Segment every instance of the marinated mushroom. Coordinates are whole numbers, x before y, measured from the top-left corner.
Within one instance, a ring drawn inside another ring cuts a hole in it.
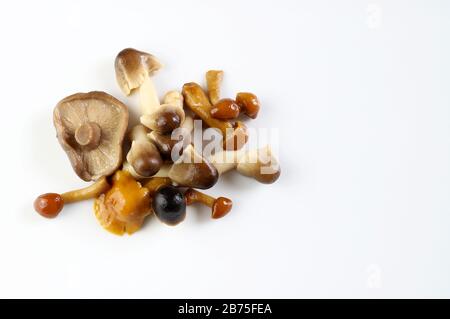
[[[180,128],[184,131],[178,133],[181,133],[176,135],[174,133],[170,134],[161,134],[155,131],[149,132],[148,136],[150,139],[157,147],[162,157],[166,160],[173,160],[172,155],[172,151],[177,144],[184,145],[190,144],[191,140],[191,133],[193,129],[193,120],[191,116],[186,116],[185,120]],[[180,151],[177,155],[181,155],[182,148],[180,147]]]
[[[275,182],[279,178],[281,171],[280,166],[277,160],[273,155],[270,147],[266,145],[266,147],[245,152],[239,151],[226,151],[217,153],[209,157],[209,161],[215,166],[220,175],[228,171],[235,169],[242,175],[250,177],[264,184],[270,184]]]
[[[163,163],[158,148],[154,144],[147,136],[149,132],[145,126],[141,124],[134,126],[130,132],[130,138],[132,142],[130,149],[126,157],[127,161],[133,169],[129,172],[136,178],[146,178],[150,177],[158,172]],[[127,168],[130,166],[126,165],[124,166]]]
[[[260,149],[251,150],[247,152],[239,159],[237,164],[236,169],[240,174],[246,176],[251,177],[262,183],[266,184],[270,184],[275,182],[279,178],[281,171],[280,166],[277,160],[273,155],[270,146],[265,147]]]
[[[180,92],[176,91],[169,91],[165,96],[162,104],[152,113],[143,114],[140,118],[141,123],[155,131],[161,134],[167,134],[171,132],[175,129],[181,126],[185,119],[185,115],[183,107],[183,97]]]
[[[211,188],[217,182],[219,175],[217,169],[207,160],[195,151],[194,147],[190,143],[184,150],[179,159],[172,164],[165,163],[154,177],[169,177],[176,186],[189,187],[203,189]]]
[[[193,82],[184,84],[182,91],[186,105],[209,126],[213,128],[217,128],[221,133],[223,137],[223,148],[229,150],[237,150],[243,147],[243,145],[247,142],[248,136],[246,127],[243,123],[238,121],[234,125],[229,122],[213,118],[210,113],[212,107],[206,94],[201,87],[196,83]]]
[[[165,94],[161,104],[151,77],[163,66],[154,56],[148,53],[129,48],[120,51],[115,60],[116,79],[122,91],[128,96],[135,90],[139,91],[141,113],[140,124],[130,130],[131,146],[124,162],[122,157],[123,141],[128,125],[129,116],[127,107],[121,102],[105,92],[78,93],[64,98],[56,106],[52,115],[59,142],[68,156],[75,172],[84,181],[96,181],[88,187],[60,194],[48,193],[40,195],[34,202],[34,209],[44,217],[55,218],[66,204],[96,197],[94,204],[95,216],[103,227],[114,234],[131,234],[140,229],[146,217],[153,213],[164,223],[174,225],[184,220],[186,215],[186,206],[197,202],[211,207],[211,216],[216,219],[224,216],[232,209],[232,201],[224,197],[214,198],[193,188],[206,189],[215,185],[220,175],[234,169],[243,175],[251,177],[263,183],[273,183],[280,177],[280,167],[270,147],[245,152],[243,148],[248,138],[247,128],[243,122],[234,120],[242,113],[252,118],[257,118],[260,107],[258,99],[253,93],[239,92],[234,100],[220,97],[223,71],[211,70],[206,73],[207,93],[196,83],[183,84],[182,92],[170,91]],[[186,115],[183,108],[184,104],[191,110],[195,119],[199,118],[208,126],[221,133],[223,140],[223,150],[206,159],[192,145],[193,118]],[[118,170],[123,162],[123,170]],[[190,188],[184,193],[184,187]]]
[[[233,100],[229,98],[225,98],[216,102],[213,106],[210,111],[211,116],[214,118],[224,120],[230,120],[235,119],[239,116],[240,112],[240,109],[238,104]]]
[[[260,108],[260,104],[258,99],[257,96],[252,93],[244,92],[239,92],[241,93],[237,93],[236,98],[235,100],[237,105],[239,106],[240,112],[244,113],[245,114],[249,117],[253,119],[255,119],[257,116]]]
[[[259,101],[255,94],[250,93],[242,92],[238,93],[235,100],[227,98],[222,99],[215,103],[211,109],[210,113],[213,118],[224,120],[230,120],[235,119],[242,113],[253,119],[256,118],[260,108]]]
[[[162,68],[162,65],[156,57],[148,53],[136,50],[132,48],[126,48],[118,53],[115,60],[115,71],[117,83],[125,95],[130,95],[134,89],[138,89],[143,92],[139,93],[144,95],[149,92],[154,92],[144,98],[153,98],[154,101],[146,100],[147,103],[141,104],[142,107],[147,107],[150,103],[150,107],[154,105],[159,105],[159,100],[157,97],[156,90],[152,81],[151,78],[158,70]]]
[[[43,194],[37,197],[34,203],[34,207],[37,212],[44,217],[53,218],[57,216],[63,208],[65,204],[67,204],[97,197],[101,194],[107,191],[110,187],[105,177],[101,177],[101,178],[91,185],[87,187],[76,190],[71,191],[60,194],[54,193],[49,193]]]
[[[206,80],[208,93],[210,102],[214,105],[215,104],[219,101],[220,97],[220,88],[223,78],[223,71],[219,70],[210,70],[206,72]]]
[[[186,204],[189,205],[198,202],[203,204],[211,208],[211,216],[214,220],[225,216],[232,208],[232,202],[229,198],[221,197],[215,198],[203,193],[193,189],[189,189],[185,192]]]
[[[242,113],[253,119],[256,118],[260,108],[260,104],[258,98],[254,94],[246,92],[241,92],[237,94],[235,100],[227,98],[220,99],[220,88],[223,78],[223,71],[210,70],[206,74],[206,79],[209,98],[210,101],[213,106],[210,112],[212,117],[221,120],[230,120],[235,119]]]
[[[127,128],[129,116],[127,106],[107,93],[95,91],[87,93],[78,93],[67,97],[60,101],[54,109],[53,118],[58,140],[68,157],[76,174],[85,181],[91,181],[112,174],[121,165],[122,157],[122,143]]]
[[[195,151],[194,146],[189,145],[183,152],[179,159],[170,167],[167,176],[174,182],[181,186],[203,189],[208,189],[215,185],[218,179],[219,175],[216,168],[208,161]]]
[[[153,130],[163,133],[167,133],[182,124],[184,120],[184,111],[176,105],[166,104],[160,105],[159,99],[155,87],[151,78],[162,66],[156,57],[148,53],[129,48],[120,51],[115,60],[115,68],[117,81],[124,94],[129,95],[135,89],[139,89],[141,114],[141,123]]]
[[[95,215],[102,227],[114,234],[119,235],[126,233],[131,234],[140,229],[145,218],[152,213],[150,206],[151,200],[149,190],[144,187],[131,176],[128,172],[122,171],[117,171],[112,179],[112,187],[105,194],[101,194],[95,201],[94,206]]]
[[[178,224],[184,220],[186,215],[186,203],[184,195],[178,188],[168,185],[170,186],[164,186],[158,189],[155,194],[153,198],[152,204],[153,210],[160,221],[164,223],[172,226]]]

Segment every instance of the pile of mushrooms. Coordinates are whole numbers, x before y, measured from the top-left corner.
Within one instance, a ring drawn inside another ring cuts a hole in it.
[[[34,202],[34,209],[44,217],[55,218],[66,204],[94,198],[94,214],[102,227],[114,234],[121,235],[125,233],[132,234],[141,228],[145,219],[153,214],[165,224],[176,225],[186,218],[186,207],[198,202],[211,208],[211,218],[216,219],[224,217],[232,208],[232,201],[225,197],[214,198],[200,191],[214,186],[222,174],[232,170],[266,184],[274,183],[280,175],[280,167],[269,146],[255,150],[244,150],[248,137],[248,130],[240,116],[256,119],[260,109],[258,98],[253,93],[239,92],[234,99],[221,98],[220,89],[224,71],[212,70],[206,72],[206,92],[199,84],[192,82],[184,84],[181,91],[171,90],[164,95],[161,103],[152,79],[163,66],[157,58],[148,53],[129,48],[120,51],[115,60],[115,70],[117,82],[122,92],[128,96],[138,90],[140,109],[140,124],[129,128],[129,113],[126,105],[107,93],[98,91],[73,94],[61,100],[54,109],[53,118],[58,140],[69,159],[75,173],[84,181],[93,183],[87,187],[59,194],[55,193],[42,194]],[[215,129],[222,137],[221,150],[206,158],[192,143],[192,131],[194,127],[194,119],[199,119],[206,127]]]

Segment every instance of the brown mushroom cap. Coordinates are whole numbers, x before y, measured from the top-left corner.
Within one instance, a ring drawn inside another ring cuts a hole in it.
[[[181,125],[185,118],[184,111],[180,108],[169,105],[163,105],[157,110],[151,114],[146,114],[141,116],[140,119],[141,123],[152,130],[162,134],[168,134]]]
[[[239,160],[236,168],[239,173],[245,176],[251,177],[262,183],[266,184],[270,184],[275,182],[280,176],[281,170],[280,166],[277,160],[272,153],[271,149],[268,145],[266,147],[259,149],[252,150],[248,152],[243,156]]]
[[[54,109],[53,119],[59,142],[68,156],[74,170],[79,177],[86,181],[96,180],[102,176],[110,175],[120,166],[122,159],[122,143],[127,128],[129,115],[127,106],[112,96],[104,92],[95,91],[87,93],[78,93],[67,97],[60,101]]]
[[[165,135],[155,132],[157,131],[153,131],[148,135],[150,139],[151,139],[158,149],[162,157],[167,160],[172,160],[171,156],[172,150],[177,143],[180,143],[180,140],[174,139],[172,139],[171,135]]]
[[[173,181],[181,186],[203,189],[208,189],[215,185],[218,180],[219,176],[217,169],[199,154],[195,150],[193,146],[189,145],[183,152],[179,159],[172,165],[168,173],[168,177]]]
[[[230,212],[232,208],[232,204],[233,204],[231,200],[225,197],[218,197],[214,202],[213,206],[212,207],[212,218],[217,219],[224,217],[224,216]]]
[[[129,95],[133,89],[140,87],[144,80],[160,69],[162,65],[157,59],[156,57],[148,53],[136,50],[137,49],[128,48],[120,51],[115,60],[115,66],[116,78],[119,85],[124,94]]]

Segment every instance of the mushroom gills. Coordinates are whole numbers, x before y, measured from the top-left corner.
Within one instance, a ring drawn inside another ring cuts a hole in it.
[[[58,140],[69,159],[76,174],[82,179],[86,181],[96,180],[103,176],[108,176],[118,169],[122,161],[122,144],[128,124],[129,115],[127,106],[107,93],[103,92],[91,92],[87,93],[78,93],[67,97],[60,101],[54,109],[53,118]]]

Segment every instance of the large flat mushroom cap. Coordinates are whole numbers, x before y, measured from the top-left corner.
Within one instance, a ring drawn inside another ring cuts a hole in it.
[[[86,181],[95,180],[103,176],[108,176],[118,169],[122,162],[122,143],[127,129],[129,116],[127,106],[112,96],[104,92],[95,91],[87,93],[78,93],[67,97],[60,101],[54,109],[53,119],[59,142],[68,156],[74,170],[79,177]]]

